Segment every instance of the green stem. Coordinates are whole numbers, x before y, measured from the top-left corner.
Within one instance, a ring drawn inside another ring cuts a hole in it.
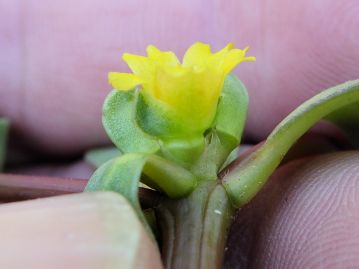
[[[156,209],[157,217],[161,226],[162,234],[162,244],[164,264],[167,269],[217,269],[222,267],[225,245],[234,210],[222,185],[215,181],[203,181],[190,196],[179,200],[167,200]]]

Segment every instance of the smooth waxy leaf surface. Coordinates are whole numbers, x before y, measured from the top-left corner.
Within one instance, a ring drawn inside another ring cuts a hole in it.
[[[274,130],[267,139],[263,146],[249,156],[238,166],[224,176],[223,183],[233,203],[238,207],[240,207],[248,202],[261,188],[294,143],[311,127],[320,120],[334,112],[359,102],[359,80],[350,81],[328,89],[315,96],[301,105],[285,118]]]

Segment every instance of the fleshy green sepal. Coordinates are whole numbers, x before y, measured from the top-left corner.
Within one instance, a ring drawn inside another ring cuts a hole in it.
[[[103,108],[103,116],[102,118],[104,127],[107,133],[113,142],[123,153],[127,153],[131,152],[136,153],[152,153],[156,152],[160,149],[159,144],[156,138],[144,132],[138,125],[137,112],[138,91],[134,89],[130,91],[123,91],[113,90],[106,99]]]

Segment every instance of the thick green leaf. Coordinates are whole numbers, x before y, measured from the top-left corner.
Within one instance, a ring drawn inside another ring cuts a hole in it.
[[[156,155],[152,155],[129,153],[108,161],[96,170],[85,189],[85,191],[112,191],[117,192],[126,197],[137,211],[142,219],[143,219],[138,199],[138,189],[142,173],[146,174],[143,178],[146,184],[157,189],[165,193],[172,198],[177,198],[182,197],[188,194],[195,188],[197,181],[195,177],[187,170],[175,164]]]
[[[166,193],[170,198],[179,198],[187,195],[193,191],[197,184],[197,179],[194,175],[184,168],[168,160],[163,158],[156,155],[151,155],[147,157],[147,161],[143,169],[143,174],[144,172],[143,182],[147,185],[161,191]]]
[[[359,102],[344,107],[332,113],[325,118],[334,123],[344,130],[348,136],[353,145],[357,148],[359,148]]]
[[[4,164],[6,151],[7,139],[9,128],[9,124],[8,120],[4,119],[5,118],[0,118],[0,172],[2,169]]]
[[[87,151],[85,155],[85,161],[97,168],[101,166],[101,165],[114,158],[117,157],[121,156],[122,154],[117,148],[113,147],[107,147],[103,148],[97,148]]]
[[[167,193],[167,195],[173,198],[182,197],[184,190],[188,190],[189,193],[195,186],[197,181],[193,174],[182,167],[160,157],[155,155],[149,155],[146,160],[146,164],[143,168],[142,180],[146,185]],[[117,157],[119,157],[123,154],[116,148],[110,148],[104,148],[94,149],[87,152],[85,157],[86,161],[96,167],[99,167],[108,161]],[[164,180],[157,180],[162,179]]]
[[[281,161],[293,144],[310,128],[321,119],[334,112],[346,106],[354,104],[359,101],[359,80],[347,82],[322,92],[304,103],[285,118],[273,131],[262,146],[248,157],[238,166],[224,176],[223,183],[229,195],[235,206],[240,207],[245,204],[258,192]]]
[[[136,201],[138,184],[141,178],[141,174],[144,173],[143,179],[147,185],[167,194],[170,198],[177,198],[182,197],[188,194],[195,188],[197,181],[193,174],[180,166],[156,155],[152,155],[129,153],[113,159],[107,162],[97,169],[86,187],[86,191],[94,191],[109,190],[121,193],[131,201],[136,208]]]
[[[97,191],[112,191],[120,193],[128,199],[139,215],[142,215],[138,197],[138,187],[143,167],[147,160],[147,156],[142,154],[125,154],[123,156],[110,160],[97,169],[90,179],[85,189],[86,192]]]
[[[138,196],[139,183],[143,167],[148,156],[141,154],[125,154],[124,156],[118,157],[107,162],[97,169],[90,179],[84,191],[86,192],[105,191],[113,191],[121,194],[126,198],[135,210],[139,218],[151,236],[152,235],[151,230],[141,209]]]
[[[244,148],[236,147],[228,156],[226,160],[223,164],[220,170],[221,172],[224,169],[230,164],[237,159],[240,154],[242,149],[246,149]]]
[[[153,153],[159,151],[159,143],[156,139],[143,131],[138,125],[136,110],[138,95],[137,90],[125,91],[113,90],[106,99],[103,108],[103,124],[107,133],[115,145],[124,153],[134,152],[139,153]]]
[[[228,75],[225,80],[222,92],[212,130],[207,134],[206,139],[207,144],[203,153],[197,162],[193,166],[191,170],[198,177],[204,180],[213,179],[217,179],[217,174],[229,155],[240,142],[244,126],[247,113],[248,101],[248,96],[245,86],[233,75]]]
[[[151,230],[141,209],[138,196],[138,192],[139,184],[143,170],[146,174],[146,183],[156,187],[167,194],[172,198],[176,198],[184,196],[192,192],[196,185],[196,178],[183,168],[169,162],[155,155],[137,154],[133,153],[123,155],[107,162],[97,169],[90,179],[85,189],[85,192],[104,191],[113,191],[121,194],[127,199],[136,211],[139,218],[149,232]]]

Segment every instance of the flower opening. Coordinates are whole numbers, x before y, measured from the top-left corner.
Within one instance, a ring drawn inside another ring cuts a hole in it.
[[[230,43],[224,48],[216,53],[212,53],[209,45],[198,42],[191,46],[186,52],[181,63],[173,52],[163,52],[151,45],[147,47],[147,57],[125,53],[122,58],[128,65],[133,73],[124,73],[110,72],[108,77],[110,83],[115,89],[125,91],[130,90],[141,84],[143,95],[155,101],[176,116],[177,123],[183,126],[191,132],[198,133],[203,133],[206,129],[210,127],[215,115],[218,101],[221,93],[225,77],[240,63],[246,61],[255,61],[255,57],[245,57],[248,47],[242,50],[234,48],[234,44]]]

